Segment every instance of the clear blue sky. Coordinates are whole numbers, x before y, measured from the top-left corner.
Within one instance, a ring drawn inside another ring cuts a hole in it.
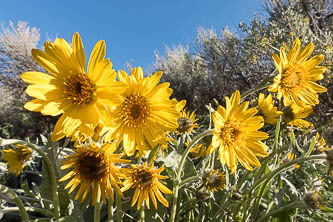
[[[56,0],[52,1],[44,0],[7,0],[1,1],[0,16],[0,23],[7,25],[10,20],[16,24],[19,20],[28,22],[30,26],[39,28],[41,36],[41,46],[48,34],[52,38],[57,36],[70,41],[74,32],[79,32],[83,41],[87,54],[91,52],[94,45],[99,39],[105,39],[107,48],[107,57],[110,57],[115,69],[124,69],[125,61],[133,61],[134,66],[141,66],[145,69],[154,62],[154,50],[164,54],[165,45],[174,46],[180,44],[193,44],[196,35],[197,27],[214,28],[218,31],[225,26],[234,29],[240,21],[248,23],[256,10],[261,10],[261,0],[116,0]]]

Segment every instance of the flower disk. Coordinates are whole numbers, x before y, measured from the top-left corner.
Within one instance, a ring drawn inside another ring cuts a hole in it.
[[[18,176],[21,172],[24,167],[24,163],[29,160],[32,154],[32,150],[26,146],[25,145],[17,144],[16,147],[17,148],[16,150],[12,149],[4,150],[3,158],[7,161],[8,171],[15,173],[16,176]]]
[[[280,57],[276,54],[272,54],[275,65],[279,73],[274,79],[274,83],[267,89],[272,92],[277,92],[277,97],[279,100],[282,96],[285,107],[294,103],[300,106],[304,103],[313,106],[319,103],[318,94],[316,93],[322,93],[327,91],[326,88],[316,83],[315,82],[324,78],[323,74],[327,68],[318,65],[324,60],[324,55],[317,55],[308,60],[314,49],[314,45],[310,43],[300,52],[300,40],[296,39],[292,48],[286,56],[285,47],[281,47],[280,52]]]
[[[72,41],[73,48],[63,39],[57,39],[52,43],[47,41],[44,45],[45,52],[37,49],[32,49],[32,55],[36,62],[51,74],[39,72],[26,72],[20,76],[26,83],[31,84],[27,88],[26,93],[35,99],[25,104],[25,108],[32,111],[40,112],[44,115],[56,116],[62,114],[55,126],[54,130],[51,137],[53,141],[58,140],[65,136],[70,137],[83,125],[89,125],[93,128],[99,123],[99,113],[105,109],[105,106],[117,105],[120,101],[120,94],[125,90],[124,86],[116,81],[116,73],[108,59],[104,59],[105,55],[105,45],[104,41],[99,41],[94,48],[88,63],[87,72],[85,70],[85,54],[81,38],[78,33],[75,33]]]
[[[123,71],[119,71],[119,81],[126,85],[128,87],[122,95],[121,103],[114,108],[110,108],[101,116],[102,122],[104,126],[113,128],[107,136],[119,143],[123,141],[124,152],[129,156],[133,155],[138,148],[140,154],[144,154],[149,149],[151,149],[160,144],[165,136],[166,132],[174,131],[178,128],[177,120],[179,113],[176,108],[177,101],[169,99],[172,93],[172,89],[169,88],[170,83],[163,83],[158,85],[162,75],[162,72],[156,72],[153,76],[143,78],[143,73],[141,67],[137,68],[134,68],[130,76]]]
[[[198,128],[198,124],[196,123],[198,120],[194,112],[191,113],[185,110],[184,109],[181,113],[182,116],[181,117],[177,119],[178,125],[177,131],[181,134],[186,134],[190,135],[193,133],[195,133],[195,128]]]
[[[169,205],[167,200],[162,196],[161,192],[165,194],[171,194],[172,192],[164,185],[158,179],[166,179],[169,177],[158,174],[164,170],[164,167],[157,169],[153,170],[153,165],[149,166],[147,164],[145,161],[144,165],[131,165],[132,168],[124,168],[120,170],[124,173],[124,187],[120,190],[123,192],[131,188],[131,187],[136,188],[132,199],[131,206],[132,208],[137,201],[137,210],[143,205],[144,199],[148,209],[150,209],[149,196],[152,200],[155,209],[157,209],[157,204],[156,197],[164,206],[168,207]]]
[[[247,109],[249,102],[240,103],[240,95],[239,91],[235,91],[230,98],[226,96],[226,108],[219,106],[216,112],[212,114],[214,126],[212,142],[206,153],[211,153],[217,149],[219,149],[219,158],[222,164],[226,164],[233,174],[236,170],[238,161],[248,170],[253,170],[252,165],[259,167],[261,166],[259,161],[255,156],[264,157],[268,155],[267,150],[268,148],[261,140],[268,138],[268,134],[257,130],[263,127],[263,117],[259,116],[254,116],[257,112],[256,108]]]
[[[91,186],[93,186],[92,206],[96,203],[98,189],[100,189],[103,202],[106,203],[105,191],[112,202],[113,200],[113,192],[112,185],[116,190],[121,197],[122,195],[118,184],[122,183],[119,178],[120,171],[113,163],[125,163],[129,160],[120,159],[121,154],[111,154],[114,149],[114,144],[103,144],[100,148],[95,144],[85,144],[87,145],[77,146],[74,154],[66,157],[62,162],[63,166],[60,169],[65,169],[72,168],[72,170],[60,179],[59,182],[65,181],[72,178],[70,182],[65,187],[65,189],[70,188],[69,193],[70,193],[79,185],[81,185],[75,197],[75,200],[79,198],[82,194],[81,202],[86,198]]]
[[[203,175],[203,181],[205,185],[209,191],[214,192],[218,190],[218,189],[222,190],[225,188],[226,182],[223,172],[219,172],[218,170],[210,170],[207,172]]]

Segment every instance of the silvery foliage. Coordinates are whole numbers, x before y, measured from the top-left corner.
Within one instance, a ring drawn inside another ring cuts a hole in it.
[[[2,30],[0,34],[0,85],[1,107],[9,109],[17,109],[20,107],[12,107],[13,103],[16,103],[18,99],[21,99],[25,86],[19,75],[28,70],[41,70],[41,68],[36,64],[31,55],[31,50],[37,47],[40,37],[39,30],[35,28],[30,28],[27,22],[19,21],[16,28],[12,22],[10,22],[8,27],[2,24]],[[2,109],[2,112],[8,111]]]
[[[0,108],[0,137],[7,138],[23,138],[37,135],[41,133],[45,133],[49,131],[52,120],[49,118],[40,118],[41,114],[28,111],[23,107],[24,103],[32,99],[24,93],[26,85],[19,76],[26,71],[43,71],[43,69],[36,63],[32,57],[31,52],[32,48],[38,48],[38,43],[40,39],[39,29],[29,26],[27,22],[19,21],[16,27],[11,21],[8,26],[3,25],[0,34]]]
[[[219,34],[213,29],[198,28],[198,32],[195,43],[190,47],[181,45],[172,48],[166,47],[166,52],[164,56],[156,52],[155,70],[164,70],[164,81],[169,81],[174,91],[174,96],[178,99],[186,99],[188,103],[188,108],[202,114],[207,112],[205,106],[214,99],[220,102],[224,101],[224,96],[229,96],[237,89],[243,93],[253,88],[264,79],[271,75],[275,68],[271,55],[273,53],[278,53],[279,48],[283,45],[291,47],[293,42],[297,37],[301,39],[302,47],[312,41],[315,46],[315,54],[321,53],[325,55],[325,61],[321,64],[328,67],[325,77],[320,83],[328,88],[328,92],[333,90],[332,77],[333,41],[333,0],[286,0],[282,1],[266,0],[264,6],[266,14],[256,14],[249,24],[239,23],[238,29],[232,30],[226,27]],[[333,114],[333,99],[328,93],[320,95],[321,102],[318,109],[320,119],[325,120],[330,119]]]

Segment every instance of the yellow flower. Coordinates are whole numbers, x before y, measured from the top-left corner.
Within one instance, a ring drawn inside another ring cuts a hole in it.
[[[198,143],[193,147],[191,148],[190,153],[192,156],[199,157],[199,158],[203,156],[204,155],[206,151],[206,147],[202,144]]]
[[[32,154],[32,150],[28,147],[24,145],[18,144],[15,145],[17,149],[10,149],[4,150],[3,158],[7,161],[7,165],[8,169],[9,172],[13,172],[17,176],[20,174],[24,167],[25,162],[28,161]]]
[[[123,146],[125,153],[129,156],[133,155],[136,149],[143,153],[159,144],[159,142],[166,132],[174,131],[178,128],[177,120],[179,113],[176,109],[176,101],[168,99],[172,95],[172,90],[169,86],[169,83],[158,84],[162,75],[162,72],[156,72],[153,76],[143,78],[143,73],[141,67],[137,68],[134,68],[131,75],[129,76],[123,71],[119,71],[119,80],[127,86],[126,90],[122,95],[122,102],[113,110],[109,110],[102,115],[102,124],[108,127],[113,127],[114,129],[111,134],[110,137],[119,142],[117,143],[123,142]]]
[[[103,202],[106,203],[106,193],[111,201],[114,201],[113,186],[122,198],[122,194],[118,185],[122,183],[119,178],[120,170],[113,164],[118,163],[127,163],[129,160],[120,159],[121,154],[111,154],[116,148],[114,144],[105,143],[100,146],[94,143],[90,143],[77,146],[73,154],[66,156],[62,163],[61,169],[66,169],[71,168],[71,171],[61,178],[59,182],[65,181],[71,178],[70,182],[65,187],[65,189],[71,188],[67,193],[71,194],[79,184],[80,187],[75,197],[75,201],[82,195],[81,201],[83,201],[87,196],[92,186],[92,205],[96,205],[98,188],[100,189]]]
[[[309,132],[309,130],[314,129],[314,127],[313,123],[310,122],[302,119],[296,119],[287,123],[289,124],[287,125],[291,125],[297,127],[298,130],[304,130],[304,132],[305,134]]]
[[[267,89],[272,92],[277,92],[277,97],[279,100],[282,96],[285,107],[294,103],[300,106],[304,103],[313,106],[319,103],[318,93],[327,92],[326,88],[315,82],[324,78],[323,74],[327,68],[318,65],[324,60],[324,56],[320,54],[308,59],[314,50],[314,46],[311,42],[300,52],[300,40],[296,39],[292,48],[286,56],[285,47],[281,47],[280,52],[280,57],[276,54],[272,55],[276,68],[279,73],[274,79],[274,83]]]
[[[190,135],[193,133],[195,133],[195,128],[198,128],[198,124],[196,122],[199,120],[195,118],[197,117],[193,111],[191,114],[185,110],[184,109],[181,113],[182,116],[181,117],[177,119],[178,125],[177,132],[181,134],[186,134]]]
[[[51,137],[53,141],[58,140],[65,136],[72,136],[73,134],[81,124],[88,124],[96,127],[99,120],[99,113],[107,105],[117,105],[120,101],[120,95],[125,89],[123,85],[116,82],[116,74],[109,59],[104,59],[105,55],[105,44],[102,40],[97,43],[94,48],[87,67],[87,73],[84,68],[86,62],[84,49],[79,33],[74,33],[72,43],[73,48],[63,39],[57,39],[52,43],[47,41],[44,45],[45,52],[37,49],[32,49],[32,55],[36,62],[52,75],[39,72],[26,72],[20,76],[26,83],[31,84],[27,87],[26,92],[29,96],[37,98],[26,103],[24,107],[29,110],[40,112],[44,115],[56,116],[62,114],[55,126],[53,133]]]
[[[219,105],[217,111],[212,114],[214,126],[212,142],[207,153],[211,153],[217,149],[219,149],[219,158],[222,164],[226,164],[233,174],[236,170],[238,161],[248,170],[253,170],[252,165],[258,167],[262,166],[256,156],[263,157],[268,156],[267,150],[268,148],[261,140],[268,138],[268,134],[257,130],[264,126],[263,117],[259,116],[254,116],[257,112],[257,108],[251,108],[247,110],[249,102],[240,103],[240,94],[238,90],[232,94],[230,99],[226,96],[226,108]]]
[[[127,190],[132,187],[136,188],[132,199],[131,206],[132,208],[137,201],[137,210],[143,205],[145,199],[146,206],[150,210],[149,200],[149,196],[151,199],[156,210],[157,208],[157,204],[156,197],[164,206],[168,207],[169,205],[168,201],[164,198],[161,192],[165,194],[171,194],[172,192],[164,185],[158,179],[166,179],[169,177],[158,174],[164,170],[164,167],[157,169],[152,169],[154,165],[148,166],[146,161],[143,165],[131,165],[132,168],[122,168],[121,170],[124,175],[124,187],[120,190],[123,192]]]
[[[283,114],[283,112],[277,110],[277,107],[274,106],[274,103],[272,99],[272,95],[270,94],[265,98],[264,94],[260,93],[259,95],[258,102],[258,106],[263,115],[264,121],[265,122],[272,125],[275,125],[279,117],[279,116]]]
[[[329,150],[329,148],[326,144],[325,140],[317,131],[316,136],[315,138],[316,140],[315,144],[317,148],[320,152],[323,152],[325,150]]]
[[[203,176],[203,181],[206,187],[212,192],[214,192],[218,190],[218,189],[222,190],[225,188],[226,182],[225,178],[224,173],[217,170],[209,170],[208,172],[207,170]]]
[[[309,116],[313,111],[312,106],[303,104],[303,106],[299,106],[295,104],[291,104],[293,105],[288,106],[283,109],[283,114],[282,116],[283,120],[287,122],[288,123],[298,119],[303,119]]]

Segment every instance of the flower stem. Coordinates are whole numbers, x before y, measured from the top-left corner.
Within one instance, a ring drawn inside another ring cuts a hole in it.
[[[108,222],[113,222],[113,202],[111,202],[110,198],[108,201]]]
[[[144,203],[143,203],[140,209],[140,222],[145,222],[145,214],[144,209],[145,211]]]
[[[250,193],[255,189],[264,181],[267,179],[268,181],[274,177],[277,174],[289,167],[296,163],[301,163],[308,160],[324,160],[326,159],[326,155],[318,154],[320,155],[314,155],[307,157],[300,157],[291,161],[289,161],[262,177],[253,184],[250,189],[248,189],[245,193],[245,194]]]
[[[98,185],[97,195],[96,202],[94,208],[94,222],[100,222],[100,213],[101,205],[100,201],[101,191],[99,186]]]
[[[181,179],[180,180],[182,170],[186,159],[192,147],[199,141],[206,136],[210,135],[212,134],[212,130],[207,130],[203,132],[195,137],[190,143],[184,152],[178,168],[176,180],[174,181],[173,194],[173,198],[172,209],[171,213],[170,222],[174,222],[176,214],[178,197],[178,193],[180,185]]]
[[[251,94],[267,87],[272,84],[269,82],[274,79],[275,76],[273,76],[275,75],[271,76],[262,81],[257,87],[246,92],[242,95],[241,96],[242,99]]]
[[[117,222],[122,222],[122,211],[121,202],[121,198],[117,193],[116,195],[116,199],[117,215]]]
[[[193,176],[188,178],[187,178],[184,180],[180,182],[179,187],[180,188],[186,184],[188,183],[192,183],[191,182],[199,180],[201,177],[202,176]]]
[[[22,221],[28,222],[29,221],[29,217],[27,212],[22,201],[21,200],[16,194],[16,193],[9,188],[5,186],[0,184],[0,192],[8,195],[13,202],[15,202],[15,203],[18,207],[21,215]]]
[[[282,212],[291,210],[295,208],[305,208],[303,201],[298,200],[298,201],[293,202],[284,206],[269,212],[265,214],[257,220],[257,222],[268,221],[269,217],[273,216],[277,214],[282,213]]]
[[[21,141],[20,143],[24,145],[24,144],[31,148],[37,152],[41,155],[43,159],[49,174],[52,192],[53,201],[54,205],[54,211],[56,219],[59,219],[60,217],[60,207],[59,203],[57,187],[57,183],[55,171],[53,167],[52,166],[51,162],[46,153],[39,148],[39,147],[34,144],[25,142],[26,141]]]

